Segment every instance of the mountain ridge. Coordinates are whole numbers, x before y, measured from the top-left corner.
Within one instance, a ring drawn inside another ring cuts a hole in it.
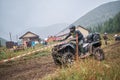
[[[85,26],[83,27],[88,27],[92,26],[97,25],[104,22],[110,18],[113,18],[119,11],[120,13],[120,1],[115,1],[107,3],[106,3],[99,6],[87,13],[83,16],[78,19],[74,22],[72,23],[77,26],[78,25]]]

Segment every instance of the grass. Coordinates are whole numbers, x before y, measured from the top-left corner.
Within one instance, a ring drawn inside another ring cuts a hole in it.
[[[29,61],[29,60],[38,59],[44,56],[46,56],[50,55],[50,50],[48,49],[45,51],[40,51],[42,52],[38,51],[40,52],[36,52],[33,54],[29,54],[31,55],[24,56],[16,60],[12,60],[8,62],[2,64],[7,65],[15,65],[21,63],[19,64],[24,63],[25,63]],[[1,67],[3,66],[1,65],[0,65]]]
[[[32,51],[32,49],[28,49],[15,52],[13,50],[5,49],[6,50],[2,50],[0,54],[0,60],[11,58],[19,55],[24,54],[30,51]]]
[[[80,61],[76,63],[71,67],[69,68],[65,68],[59,69],[53,74],[51,74],[43,78],[43,80],[120,80],[120,43],[114,45],[110,45],[114,43],[114,38],[113,40],[112,35],[108,35],[110,36],[109,39],[110,37],[109,44],[107,46],[103,44],[102,48],[104,48],[105,56],[105,60],[100,62],[93,59],[94,58],[89,57],[85,59],[81,60],[83,59],[78,60]]]
[[[44,56],[46,56],[50,54],[50,51],[44,51],[40,52],[37,52],[33,54],[26,56],[23,57],[24,60],[32,59],[37,58]]]
[[[110,50],[110,49],[105,53],[106,55],[106,59],[104,61],[100,62],[90,58],[84,60],[80,60],[79,62],[74,64],[71,68],[65,68],[58,70],[54,76],[51,76],[53,75],[47,77],[47,78],[44,79],[47,80],[120,80],[120,56],[119,52],[120,54],[120,45],[119,47],[114,49],[115,50]]]
[[[45,46],[40,45],[36,45],[35,48],[36,49],[28,48],[27,49],[14,52],[13,50],[8,49],[4,47],[1,47],[0,50],[0,60],[11,58],[16,56],[30,52],[41,48]]]

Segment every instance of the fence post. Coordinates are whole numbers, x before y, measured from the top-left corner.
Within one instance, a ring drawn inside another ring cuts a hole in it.
[[[76,53],[75,58],[77,62],[78,60],[78,34],[76,34]]]

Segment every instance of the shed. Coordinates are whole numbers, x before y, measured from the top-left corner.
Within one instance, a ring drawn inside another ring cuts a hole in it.
[[[5,46],[6,46],[7,39],[6,41],[5,39],[0,37],[0,47]]]

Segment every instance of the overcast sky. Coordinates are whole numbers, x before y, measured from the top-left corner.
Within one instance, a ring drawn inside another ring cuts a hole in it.
[[[115,0],[0,0],[0,37],[2,37],[6,39],[8,39],[9,35],[8,36],[9,32],[10,32],[14,34],[18,32],[20,32],[30,27],[42,27],[52,25],[52,24],[63,23],[71,24],[72,23],[85,14],[91,10],[101,5],[101,4],[113,1],[117,1]]]

